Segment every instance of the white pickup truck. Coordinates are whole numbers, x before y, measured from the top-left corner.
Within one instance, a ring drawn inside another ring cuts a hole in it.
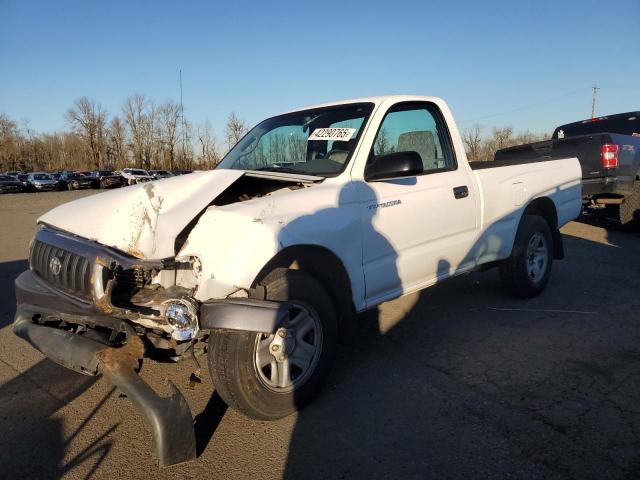
[[[499,266],[507,290],[523,298],[541,293],[549,277],[553,260],[564,256],[559,228],[577,216],[581,208],[581,169],[577,158],[545,161],[501,161],[469,164],[451,112],[442,99],[417,96],[385,96],[326,104],[275,116],[257,125],[230,151],[217,169],[153,182],[91,196],[58,207],[39,219],[40,228],[30,248],[30,269],[16,280],[17,310],[13,331],[56,362],[87,375],[105,374],[139,408],[151,427],[160,464],[167,465],[195,457],[195,443],[189,406],[176,388],[171,398],[158,397],[137,375],[143,356],[162,353],[173,360],[207,351],[211,378],[219,395],[232,407],[255,419],[277,419],[305,405],[317,394],[330,369],[337,341],[354,314],[481,266]]]

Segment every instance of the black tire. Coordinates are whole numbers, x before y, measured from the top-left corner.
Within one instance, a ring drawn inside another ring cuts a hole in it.
[[[537,215],[524,215],[521,220],[517,232],[511,256],[500,264],[500,273],[503,286],[507,292],[517,297],[526,298],[537,296],[544,290],[551,272],[553,257],[553,244],[551,230],[548,223],[541,217]],[[546,263],[541,264],[536,253],[532,254],[529,249],[532,243],[538,246],[533,251],[542,250],[546,252]]]
[[[319,282],[312,277],[300,271],[280,268],[270,273],[261,283],[265,287],[267,299],[281,301],[287,300],[308,307],[309,311],[317,315],[321,329],[318,351],[314,366],[304,376],[305,382],[293,387],[291,391],[276,391],[265,383],[258,372],[256,361],[256,352],[262,335],[250,332],[218,331],[211,332],[208,355],[210,374],[217,393],[232,408],[251,418],[261,420],[273,420],[287,416],[302,408],[316,397],[331,368],[337,340],[337,319],[334,306],[329,295]]]
[[[638,225],[640,222],[640,181],[635,181],[633,187],[631,194],[625,196],[624,203],[614,206],[614,220],[624,226],[629,227]]]

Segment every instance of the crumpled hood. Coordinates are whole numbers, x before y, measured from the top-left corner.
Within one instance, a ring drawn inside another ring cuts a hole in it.
[[[239,170],[221,169],[203,172],[195,172],[190,174],[122,188],[80,199],[64,204],[50,211],[39,218],[39,222],[122,251],[139,258],[158,259],[175,256],[174,247],[176,237],[192,219],[221,193],[246,172]]]

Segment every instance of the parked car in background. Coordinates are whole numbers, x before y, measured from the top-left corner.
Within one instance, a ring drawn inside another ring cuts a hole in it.
[[[83,175],[77,172],[72,172],[66,171],[60,175],[59,184],[59,188],[62,190],[66,189],[69,190],[92,188],[93,180],[89,177]]]
[[[154,179],[147,171],[142,169],[128,168],[124,168],[121,172],[122,176],[125,180],[126,185],[133,185],[139,183],[151,181]]]
[[[15,176],[7,175],[0,175],[0,193],[18,193],[24,190],[23,184]]]
[[[117,188],[123,186],[124,180],[122,176],[117,174],[112,171],[108,170],[97,170],[90,173],[89,177],[92,181],[92,188],[96,189]]]
[[[35,172],[28,174],[27,179],[28,187],[27,187],[29,191],[50,191],[58,189],[58,181],[53,178],[52,176],[47,173],[43,172]]]
[[[29,189],[28,174],[19,174],[15,177],[22,183],[23,187],[23,191],[28,191]]]
[[[522,145],[499,150],[495,155],[496,161],[505,158],[522,161],[549,158],[577,157],[581,164],[582,172],[583,197],[587,208],[604,210],[608,218],[622,225],[640,224],[640,111],[636,111],[588,119],[563,125],[556,128],[551,140]]]
[[[188,174],[192,173],[192,170],[189,170],[182,169],[178,170],[174,170],[170,172],[175,176],[181,175]]]
[[[4,172],[4,175],[12,176],[17,178],[18,175],[22,173],[18,171],[6,171],[8,172]]]
[[[166,170],[149,170],[148,173],[152,176],[154,180],[165,178],[168,178],[174,176],[174,174]]]

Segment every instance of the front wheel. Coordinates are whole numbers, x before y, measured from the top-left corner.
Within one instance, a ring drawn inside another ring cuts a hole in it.
[[[518,228],[511,256],[502,262],[500,269],[501,277],[504,288],[514,296],[525,298],[537,296],[545,287],[550,275],[553,257],[553,249],[551,229],[546,221],[538,215],[524,215]]]
[[[209,369],[216,391],[229,406],[251,418],[262,420],[271,420],[281,418],[299,410],[315,398],[330,370],[337,341],[337,319],[331,299],[321,284],[311,276],[296,270],[276,269],[263,280],[268,300],[286,301],[290,304],[289,314],[277,331],[271,334],[263,334],[250,332],[212,331],[209,343]]]

